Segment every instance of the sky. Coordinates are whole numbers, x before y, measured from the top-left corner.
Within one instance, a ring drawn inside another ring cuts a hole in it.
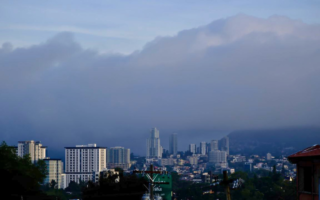
[[[164,148],[168,148],[169,133],[178,133],[179,150],[187,150],[187,144],[218,139],[234,130],[311,126],[319,126],[320,118],[320,22],[319,1],[217,1],[211,0],[205,1],[142,1],[131,1],[1,1],[0,18],[0,138],[13,145],[22,140],[39,140],[48,147],[49,156],[63,155],[63,147],[96,142],[100,146],[123,146],[140,155],[145,155],[145,142],[151,127],[158,127]]]

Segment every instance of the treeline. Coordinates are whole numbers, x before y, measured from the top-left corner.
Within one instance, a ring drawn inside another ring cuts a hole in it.
[[[273,172],[269,172],[263,173],[263,176],[254,173],[248,173],[240,171],[235,173],[230,176],[231,179],[242,179],[246,182],[239,188],[231,191],[231,200],[279,200],[277,199],[285,200],[293,200],[297,199],[296,186],[295,179],[291,182],[285,180],[282,175],[274,170]],[[215,200],[217,199],[222,200],[226,199],[225,187],[221,185],[216,186],[208,187],[209,184],[199,183],[201,184],[184,181],[179,180],[179,176],[175,173],[173,176],[173,190],[178,199],[201,200]],[[213,190],[211,194],[204,194],[204,192],[209,190]]]

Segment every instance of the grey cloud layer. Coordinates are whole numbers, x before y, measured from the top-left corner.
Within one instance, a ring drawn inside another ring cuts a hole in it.
[[[233,17],[219,20],[205,26],[180,32],[175,37],[160,37],[149,43],[141,50],[127,56],[121,55],[106,55],[93,51],[84,49],[75,41],[71,33],[62,33],[41,44],[22,49],[14,49],[10,43],[3,44],[0,50],[0,83],[1,97],[0,136],[7,140],[39,138],[53,142],[58,142],[62,145],[80,143],[86,141],[95,142],[100,141],[110,145],[117,145],[116,142],[144,152],[144,141],[138,140],[146,137],[149,128],[156,126],[165,130],[226,130],[291,126],[319,125],[320,113],[320,26],[307,24],[278,16],[263,19],[242,15],[238,15]]]

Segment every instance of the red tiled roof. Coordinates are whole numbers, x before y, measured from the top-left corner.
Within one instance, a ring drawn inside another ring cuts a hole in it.
[[[291,155],[287,158],[291,159],[289,158],[309,157],[316,156],[320,156],[320,145],[314,145],[312,146],[307,148],[303,150]]]

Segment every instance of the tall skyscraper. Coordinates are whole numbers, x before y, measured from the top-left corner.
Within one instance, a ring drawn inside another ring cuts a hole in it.
[[[79,182],[80,178],[83,181],[88,181],[92,179],[92,172],[102,171],[102,169],[106,168],[106,147],[97,147],[96,144],[90,144],[86,145],[76,145],[76,147],[65,147],[65,164],[66,184],[67,187],[71,181]]]
[[[200,154],[202,155],[206,155],[206,142],[201,142],[200,145]]]
[[[196,144],[189,144],[189,151],[194,154],[196,154]]]
[[[19,141],[18,144],[18,156],[22,157],[27,154],[29,154],[32,163],[36,163],[39,159],[44,159],[46,156],[46,146],[42,146],[41,142],[39,141],[35,141],[31,140],[29,141]]]
[[[210,149],[211,151],[216,150],[218,150],[218,140],[212,140],[210,144]]]
[[[175,157],[177,154],[177,135],[178,134],[174,133],[170,135],[169,142],[169,153],[174,155]]]
[[[46,177],[44,180],[44,184],[51,183],[52,179],[53,180],[55,181],[57,185],[56,184],[57,189],[64,189],[65,187],[64,179],[63,174],[63,161],[62,163],[61,159],[51,159],[47,158],[49,159],[44,159],[45,162],[47,167]]]
[[[219,146],[221,147],[220,150],[222,151],[226,151],[227,155],[229,155],[229,137],[227,136],[223,138],[220,140],[221,145]]]
[[[126,170],[127,169],[130,167],[130,149],[126,149],[123,147],[113,147],[111,148],[106,150],[107,154],[107,166],[108,168],[112,168],[119,167]]]
[[[146,142],[147,150],[146,148],[147,152],[146,158],[154,158],[159,159],[157,158],[162,158],[161,148],[159,134],[159,130],[156,128],[152,128],[150,134],[150,138],[146,140],[148,141]]]

